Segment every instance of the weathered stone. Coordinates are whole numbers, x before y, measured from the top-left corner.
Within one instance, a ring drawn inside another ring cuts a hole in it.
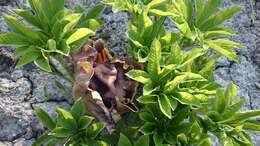
[[[15,144],[12,146],[31,146],[34,140],[35,139],[27,140],[23,138],[20,138],[18,139],[13,142]]]
[[[4,142],[0,142],[0,146],[13,146],[11,142],[6,142],[2,141]]]

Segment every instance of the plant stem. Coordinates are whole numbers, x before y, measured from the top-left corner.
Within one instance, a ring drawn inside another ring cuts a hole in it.
[[[63,68],[66,72],[66,74],[74,83],[74,74],[72,70],[73,69],[69,67],[64,60],[65,59],[61,56],[53,56],[59,63]]]
[[[72,84],[74,83],[74,80],[70,78],[69,78],[63,73],[59,70],[53,62],[54,61],[50,60],[50,65],[53,72],[52,71],[53,74],[58,76]]]

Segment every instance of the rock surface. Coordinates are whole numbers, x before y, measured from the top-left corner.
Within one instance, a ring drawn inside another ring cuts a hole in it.
[[[19,69],[15,69],[15,65],[16,61],[12,59],[12,48],[8,48],[0,47],[0,130],[0,146],[30,146],[36,136],[40,134],[44,129],[35,116],[34,110],[39,106],[54,116],[54,111],[57,106],[68,108],[70,107],[70,102],[69,95],[64,95],[55,85],[55,80],[61,80],[54,76],[39,71],[31,64]],[[226,0],[223,6],[234,4],[241,6],[242,10],[240,14],[237,15],[230,21],[226,24],[230,26],[239,34],[233,39],[240,42],[245,46],[244,49],[238,50],[237,53],[240,57],[239,62],[231,62],[224,58],[222,58],[218,61],[215,73],[215,79],[224,85],[228,85],[229,81],[233,81],[238,87],[239,91],[239,95],[245,97],[246,103],[243,110],[254,109],[260,109],[260,26],[251,26],[251,9],[249,1],[241,0]],[[112,48],[115,53],[122,57],[127,56],[125,49],[127,43],[127,39],[125,34],[126,28],[126,22],[130,17],[125,13],[111,14],[111,8],[107,8],[101,17],[104,22],[104,27],[100,30],[98,32],[95,38],[102,38],[105,40],[107,48]],[[23,1],[1,0],[0,5],[0,13],[4,12],[7,13],[11,8],[26,7],[26,5]],[[0,33],[8,32],[8,29],[0,16]],[[260,135],[252,134],[256,146],[260,145]],[[71,7],[75,2],[79,2],[82,0],[69,0],[66,6]],[[257,20],[260,16],[260,3],[257,7]],[[42,93],[46,88],[48,92],[47,96]],[[92,5],[94,0],[90,0],[88,5]],[[171,26],[171,24],[166,24],[167,28]]]

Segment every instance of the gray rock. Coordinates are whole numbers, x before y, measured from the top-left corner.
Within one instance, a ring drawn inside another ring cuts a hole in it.
[[[23,138],[20,138],[18,139],[13,142],[15,144],[12,146],[31,146],[33,143],[34,139],[28,140],[27,140]]]
[[[0,146],[13,146],[11,142],[6,142],[2,141],[4,142],[0,142]]]
[[[102,38],[105,42],[105,46],[113,52],[118,56],[121,57],[125,57],[129,56],[129,53],[128,55],[126,50],[127,46],[127,39],[126,35],[127,25],[126,25],[128,18],[129,20],[129,15],[126,13],[120,13],[112,14],[114,13],[110,13],[102,15],[102,19],[104,23],[103,25],[104,27],[100,29],[97,33],[96,38]]]
[[[0,101],[1,99],[0,106],[0,130],[1,128],[0,135],[0,140],[6,140],[10,141],[13,140],[18,137],[25,135],[29,136],[29,138],[31,134],[32,136],[29,124],[31,120],[30,118],[33,114],[30,103],[24,102],[24,101],[27,97],[31,96],[30,93],[31,92],[30,83],[27,79],[23,77],[16,80],[13,80],[7,76],[5,77],[0,77]]]

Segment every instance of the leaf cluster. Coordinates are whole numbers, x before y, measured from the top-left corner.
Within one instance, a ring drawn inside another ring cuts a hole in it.
[[[34,142],[33,146],[39,146],[43,144],[46,144],[52,146],[60,143],[64,143],[65,146],[106,146],[107,144],[99,139],[98,136],[105,127],[106,126],[102,123],[93,123],[94,118],[89,116],[85,116],[85,107],[83,101],[79,98],[73,105],[69,113],[68,111],[67,111],[61,108],[57,108],[56,111],[57,115],[56,119],[52,119],[45,111],[39,108],[36,111],[37,116],[44,125],[46,127],[50,130],[49,131],[42,135]]]
[[[86,14],[81,11],[75,11],[68,9],[64,7],[65,0],[28,0],[31,10],[20,9],[16,9],[12,10],[19,18],[7,14],[3,14],[5,21],[10,28],[11,32],[6,34],[0,34],[0,46],[8,46],[15,47],[14,57],[19,58],[18,67],[32,62],[36,65],[41,69],[48,72],[55,72],[56,70],[55,65],[51,62],[51,58],[54,58],[58,56],[68,56],[73,50],[81,47],[82,43],[86,41],[89,36],[94,35],[96,29],[100,27],[101,22],[95,18],[102,12],[103,8],[102,6],[97,6],[92,9]],[[21,18],[26,23],[22,23],[19,19]]]

